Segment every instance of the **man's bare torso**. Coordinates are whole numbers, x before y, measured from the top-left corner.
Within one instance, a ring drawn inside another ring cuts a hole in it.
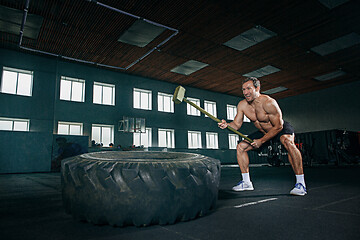
[[[269,115],[264,108],[264,103],[265,105],[267,101],[272,101],[276,103],[277,104],[275,100],[270,97],[266,95],[260,95],[260,96],[253,101],[254,102],[249,103],[245,100],[242,100],[239,104],[238,109],[243,112],[245,116],[251,120],[254,123],[255,127],[265,134],[266,133],[272,128],[274,127],[270,120]],[[282,118],[280,109],[279,108],[279,113],[281,117]]]

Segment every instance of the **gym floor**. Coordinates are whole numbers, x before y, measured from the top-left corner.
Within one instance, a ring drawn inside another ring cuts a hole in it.
[[[62,206],[60,173],[8,174],[0,176],[0,238],[5,240],[16,239],[68,239],[101,239],[105,240],[120,239],[141,239],[174,240],[181,239],[185,240],[232,239],[324,239],[360,239],[360,166],[335,166],[327,165],[305,168],[305,178],[308,190],[308,195],[301,197],[290,196],[289,192],[293,186],[295,179],[290,166],[273,167],[265,166],[254,166],[250,168],[251,176],[255,190],[246,192],[234,192],[230,190],[240,179],[240,173],[237,167],[223,166],[217,208],[209,215],[186,222],[179,222],[173,225],[141,227],[130,226],[122,228],[113,227],[106,225],[98,226],[83,222],[76,221],[69,215],[65,213]]]

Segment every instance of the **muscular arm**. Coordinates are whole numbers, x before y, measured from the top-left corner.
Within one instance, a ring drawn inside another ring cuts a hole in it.
[[[282,113],[280,108],[277,103],[274,99],[269,99],[264,103],[263,107],[266,113],[268,114],[270,122],[271,123],[273,127],[260,139],[262,143],[264,143],[268,141],[278,134],[282,129],[283,127]]]

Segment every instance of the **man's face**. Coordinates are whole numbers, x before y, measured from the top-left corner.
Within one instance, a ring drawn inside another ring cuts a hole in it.
[[[248,81],[244,83],[242,87],[243,94],[245,98],[248,102],[252,102],[258,95],[259,91],[259,87],[255,88],[252,81]]]

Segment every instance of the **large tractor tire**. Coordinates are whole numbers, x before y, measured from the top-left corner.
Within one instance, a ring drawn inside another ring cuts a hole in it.
[[[66,211],[76,219],[83,220],[96,224],[109,224],[113,226],[123,226],[127,225],[144,226],[152,224],[172,224],[178,221],[187,221],[206,214],[215,208],[218,195],[218,189],[220,177],[220,161],[206,156],[191,153],[159,152],[131,152],[110,151],[84,154],[63,160],[61,166],[62,191],[63,203]]]

